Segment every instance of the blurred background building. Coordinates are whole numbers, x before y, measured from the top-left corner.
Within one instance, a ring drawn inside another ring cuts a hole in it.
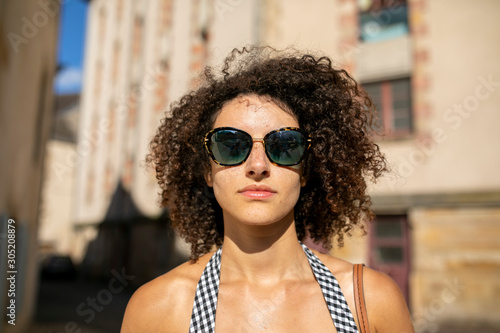
[[[207,63],[217,65],[233,48],[257,43],[282,48],[290,46],[330,56],[337,65],[347,69],[371,95],[380,113],[382,136],[377,139],[393,170],[370,189],[377,218],[370,226],[368,236],[353,235],[344,248],[333,250],[333,254],[384,271],[395,279],[407,298],[417,332],[500,332],[500,174],[500,132],[496,128],[500,122],[500,46],[498,42],[500,2],[495,0],[464,1],[394,0],[91,0],[89,7],[84,79],[77,131],[71,104],[60,103],[56,123],[66,129],[66,138],[76,138],[76,144],[69,139],[47,147],[48,151],[60,151],[46,162],[44,198],[38,236],[43,251],[71,255],[88,278],[110,281],[116,272],[124,270],[134,278],[130,283],[137,286],[172,268],[186,258],[186,247],[169,228],[168,213],[158,208],[158,190],[154,176],[144,165],[148,144],[169,104],[196,86],[199,73]],[[4,41],[0,55],[2,70],[1,102],[2,150],[2,178],[7,190],[1,200],[3,219],[14,216],[26,225],[26,253],[36,253],[37,218],[36,207],[38,198],[31,188],[40,183],[41,165],[19,160],[47,140],[51,113],[39,109],[52,98],[32,100],[34,104],[16,108],[26,113],[15,113],[10,103],[28,103],[28,99],[16,99],[10,89],[25,93],[30,86],[4,85],[24,74],[20,64],[30,60],[15,56],[9,43]],[[35,37],[26,47],[45,47],[28,52],[39,60],[54,50],[54,42]],[[21,150],[4,143],[8,141],[27,142]],[[42,67],[52,76],[55,64],[49,62]],[[25,184],[28,175],[39,175],[29,188]],[[32,198],[34,204],[15,209],[27,198]],[[24,269],[35,269],[37,260],[31,259]],[[33,292],[27,292],[26,302],[33,302]],[[2,19],[3,32],[12,30]],[[28,96],[40,95],[38,86]],[[25,128],[21,133],[13,133],[13,128]],[[2,1],[2,18],[7,15]],[[30,128],[28,119],[39,127]],[[7,9],[21,17],[12,6]],[[29,196],[22,193],[30,188]]]
[[[15,326],[11,326],[12,331],[24,332],[34,313],[38,280],[38,239],[38,215],[42,185],[45,145],[49,137],[52,117],[53,97],[52,83],[56,70],[56,53],[59,3],[41,7],[36,2],[27,0],[9,1],[1,0],[0,6],[0,184],[0,331],[7,326],[7,320],[12,320],[7,314],[11,298],[15,300],[16,308]],[[15,268],[7,265],[7,244],[8,236],[7,223],[9,219],[15,220]],[[15,297],[8,296],[8,290],[12,290],[7,278],[12,275],[7,271],[15,271]]]

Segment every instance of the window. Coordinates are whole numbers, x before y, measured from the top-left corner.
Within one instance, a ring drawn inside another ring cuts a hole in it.
[[[132,39],[133,37],[132,46],[132,53],[133,59],[138,59],[141,54],[141,52],[143,47],[142,42],[143,44],[144,23],[145,19],[141,16],[137,15],[136,16],[134,20],[133,32]]]
[[[408,280],[410,264],[410,243],[409,228],[406,215],[378,215],[375,220],[370,226],[369,266],[387,274],[399,285],[408,302]]]
[[[374,105],[378,111],[379,119],[378,128],[386,135],[394,137],[410,134],[412,130],[411,86],[410,78],[399,79],[380,81],[363,84],[363,87],[370,96]]]
[[[407,0],[358,0],[360,31],[360,40],[364,42],[376,42],[407,35],[409,31],[408,21]]]

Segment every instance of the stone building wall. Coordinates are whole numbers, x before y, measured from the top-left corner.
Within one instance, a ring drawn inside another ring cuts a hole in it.
[[[17,332],[24,332],[33,315],[37,288],[38,266],[38,246],[37,239],[39,210],[45,152],[45,144],[49,137],[53,106],[52,90],[53,78],[56,72],[56,49],[60,3],[49,4],[35,1],[22,0],[16,1],[8,0],[0,2],[0,153],[0,281],[0,331]],[[6,306],[10,301],[7,296],[10,285],[7,285],[7,219],[15,220],[16,242],[15,246],[16,254],[16,292],[15,326],[7,324]]]
[[[500,319],[497,312],[500,307],[500,237],[500,207],[455,207],[451,208],[415,208],[410,216],[413,233],[413,241],[416,245],[413,254],[412,294],[413,317],[417,331],[435,331],[441,328],[453,328],[462,332],[500,328]]]

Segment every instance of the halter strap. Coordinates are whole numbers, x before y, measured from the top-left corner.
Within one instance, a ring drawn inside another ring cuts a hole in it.
[[[314,274],[321,288],[323,295],[328,307],[330,314],[338,333],[358,333],[358,330],[351,312],[340,287],[336,279],[329,270],[309,248],[301,243],[301,245],[307,257]]]
[[[215,333],[215,318],[219,285],[220,269],[222,247],[220,247],[211,258],[206,267],[198,283],[193,307],[189,332],[191,333],[202,332],[206,332]]]
[[[198,283],[193,307],[189,332],[191,333],[202,332],[215,333],[215,318],[219,286],[222,246],[214,254],[208,263]],[[300,243],[306,255],[313,273],[321,288],[326,303],[333,321],[338,333],[359,333],[352,314],[348,306],[344,296],[336,279],[328,269],[311,250],[301,243]]]

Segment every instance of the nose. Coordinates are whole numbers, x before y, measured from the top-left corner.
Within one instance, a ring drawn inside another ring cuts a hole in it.
[[[254,140],[252,150],[245,164],[246,170],[246,176],[256,178],[262,178],[270,176],[270,162],[265,152],[264,145],[262,140]]]

